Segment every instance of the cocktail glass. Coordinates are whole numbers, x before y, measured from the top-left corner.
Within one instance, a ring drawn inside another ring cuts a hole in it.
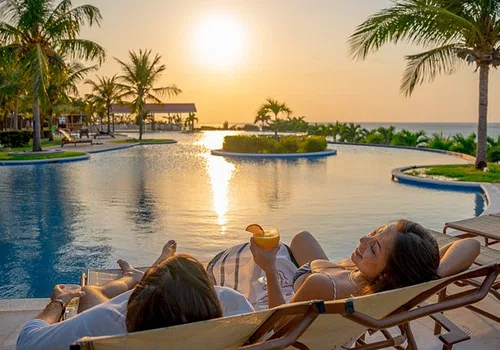
[[[280,233],[278,228],[273,226],[269,226],[264,228],[257,224],[251,224],[245,230],[253,233],[253,239],[256,244],[261,248],[265,250],[270,251],[278,247],[280,240]],[[267,280],[265,276],[263,276],[256,279],[263,284],[267,284]]]
[[[77,315],[79,304],[79,297],[76,297],[71,300],[66,306],[66,310],[63,316],[63,319],[68,319]],[[81,286],[76,284],[64,284],[64,290],[71,291],[81,290]]]

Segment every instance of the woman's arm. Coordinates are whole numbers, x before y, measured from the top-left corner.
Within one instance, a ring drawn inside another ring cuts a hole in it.
[[[465,238],[456,241],[444,246],[440,249],[440,264],[438,270],[438,275],[441,277],[447,277],[463,271],[469,268],[480,253],[480,243],[476,240],[472,238]]]
[[[253,256],[254,262],[265,272],[267,281],[268,303],[269,308],[275,307],[286,303],[286,302],[282,294],[280,284],[276,272],[276,255],[280,247],[278,247],[271,251],[267,251],[261,248],[254,242],[253,238],[251,238],[250,243],[250,250]]]

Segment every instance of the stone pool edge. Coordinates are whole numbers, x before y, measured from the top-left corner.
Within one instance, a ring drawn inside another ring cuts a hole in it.
[[[447,181],[424,178],[403,173],[405,171],[414,169],[431,167],[433,165],[423,165],[419,166],[406,166],[393,169],[391,173],[391,179],[396,182],[405,184],[422,185],[426,187],[437,187],[446,189],[481,190],[486,197],[487,202],[487,206],[481,215],[486,215],[490,213],[495,213],[500,212],[500,185],[496,184],[481,182]]]

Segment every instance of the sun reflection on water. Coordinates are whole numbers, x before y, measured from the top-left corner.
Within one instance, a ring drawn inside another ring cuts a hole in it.
[[[227,214],[229,203],[228,204],[229,183],[233,175],[235,169],[235,165],[226,161],[224,157],[213,156],[208,153],[205,154],[207,171],[210,180],[213,197],[213,208],[217,215],[217,223],[220,227],[221,234],[224,234],[227,229]],[[206,132],[198,143],[208,149],[216,149],[222,147],[224,136],[235,133],[229,132]]]

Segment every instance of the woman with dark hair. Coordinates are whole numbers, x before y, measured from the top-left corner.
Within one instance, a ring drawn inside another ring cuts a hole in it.
[[[359,245],[352,253],[350,258],[337,263],[331,263],[316,239],[309,232],[303,231],[293,237],[290,247],[294,257],[300,266],[293,279],[295,293],[290,302],[304,301],[313,299],[332,300],[379,292],[421,283],[456,273],[470,266],[479,253],[479,242],[473,239],[464,239],[439,249],[436,241],[428,230],[416,223],[406,220],[398,220],[397,222],[382,226],[360,239]],[[250,247],[255,263],[261,267],[267,275],[268,304],[270,308],[285,303],[276,273],[276,250],[266,251],[258,247],[252,239]]]

